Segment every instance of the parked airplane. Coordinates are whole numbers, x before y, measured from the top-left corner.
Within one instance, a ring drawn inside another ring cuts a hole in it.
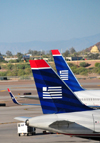
[[[100,107],[100,90],[89,90],[82,88],[80,84],[72,71],[68,65],[63,57],[58,50],[51,50],[54,60],[57,71],[57,72],[60,77],[68,86],[77,96],[83,103],[90,107],[94,107],[96,108]]]
[[[45,114],[49,114],[50,115],[45,115],[29,118],[31,117],[16,117],[15,119],[22,121],[25,121],[26,125],[38,128],[47,130],[52,132],[59,133],[67,135],[75,136],[79,137],[92,139],[96,140],[100,140],[100,110],[95,110],[83,104],[74,93],[52,68],[43,60],[30,60],[30,63],[34,78],[36,86],[40,101],[43,113]]]
[[[90,107],[95,108],[99,108],[100,106],[100,90],[87,90],[81,87],[81,86],[77,79],[68,65],[63,57],[58,50],[50,50],[52,51],[52,55],[53,55],[57,71],[58,74],[61,78],[69,87],[77,96],[84,104]],[[24,98],[39,100],[38,96],[29,95],[27,96],[24,95],[19,97]],[[16,104],[23,105],[35,105],[33,104],[26,104],[20,103],[15,99],[16,100]],[[15,98],[14,96],[13,99]],[[14,103],[14,100],[13,101]]]
[[[39,104],[31,104],[19,103],[15,97],[12,93],[8,87],[8,91],[10,95],[12,100],[15,104],[22,105],[41,105]],[[39,100],[37,96],[36,99],[34,96],[34,99]]]

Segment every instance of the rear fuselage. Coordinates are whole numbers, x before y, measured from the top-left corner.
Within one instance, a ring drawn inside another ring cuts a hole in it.
[[[30,126],[42,129],[48,130],[53,132],[65,134],[75,136],[87,138],[93,138],[91,137],[98,138],[99,138],[100,134],[100,110],[96,110],[92,111],[85,111],[81,112],[65,113],[58,114],[46,115],[31,118],[28,122]]]

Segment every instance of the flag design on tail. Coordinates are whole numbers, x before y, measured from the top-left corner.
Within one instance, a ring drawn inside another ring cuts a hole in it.
[[[62,80],[68,80],[68,70],[60,70],[62,71],[58,71],[60,72],[60,76]]]
[[[61,78],[69,87],[73,92],[77,91],[81,91],[84,90],[81,86],[79,82],[78,81],[70,68],[63,57],[58,50],[51,50],[54,60],[57,71],[58,74]]]
[[[43,113],[45,114],[60,113],[64,113],[80,111],[92,110],[92,109],[88,107],[81,103],[81,102],[69,88],[61,79],[53,69],[48,65],[46,61],[42,60],[30,60],[30,64],[34,78],[36,86],[40,101]]]
[[[62,98],[62,87],[60,86],[58,87],[50,87],[46,88],[48,87],[43,87],[43,98],[46,99],[57,99]]]

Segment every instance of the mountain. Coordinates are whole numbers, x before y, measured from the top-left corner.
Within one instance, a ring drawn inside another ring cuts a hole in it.
[[[82,51],[82,50],[94,45],[95,43],[99,43],[100,41],[100,34],[95,35],[81,38],[74,38],[69,40],[61,41],[52,41],[48,42],[36,41],[27,42],[13,43],[0,43],[0,52],[3,54],[7,53],[5,52],[9,50],[10,51],[14,54],[16,54],[18,52],[24,53],[28,52],[29,49],[33,50],[42,51],[40,50],[48,51],[52,49],[57,49],[61,50],[61,48],[64,53],[65,51],[71,49],[69,48],[74,47],[74,48],[78,53],[78,51]]]
[[[90,51],[94,45],[96,45],[97,46],[99,51],[100,51],[100,42],[99,42],[93,45],[86,49],[87,52],[91,52]]]

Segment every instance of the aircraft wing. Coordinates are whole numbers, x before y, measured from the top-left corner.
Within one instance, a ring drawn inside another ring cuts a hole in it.
[[[31,104],[19,103],[15,97],[12,93],[8,87],[8,91],[10,95],[12,100],[15,104],[22,105],[36,105],[40,106],[40,104]]]
[[[26,120],[32,118],[30,117],[15,117],[14,119],[21,121],[24,121],[25,123]]]
[[[24,98],[31,99],[39,100],[39,97],[37,96],[32,95],[24,96],[26,95],[21,95],[20,98]]]

